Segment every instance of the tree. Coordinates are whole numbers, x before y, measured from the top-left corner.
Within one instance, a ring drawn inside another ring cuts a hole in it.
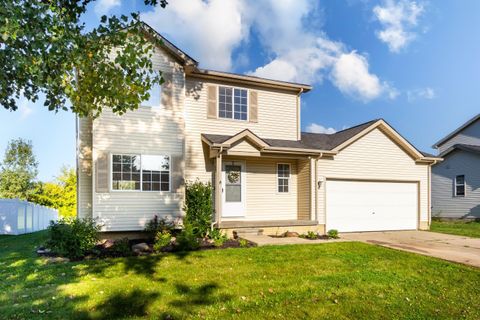
[[[3,161],[0,165],[0,197],[7,198],[18,198],[26,201],[33,188],[33,185],[38,173],[38,163],[33,152],[32,142],[19,138],[10,141],[7,147]]]
[[[54,208],[59,210],[59,214],[63,217],[76,217],[76,184],[77,182],[75,170],[68,167],[62,167],[59,175],[54,182],[37,182],[28,199],[30,201],[42,205]]]
[[[144,24],[140,23],[138,13],[132,13],[128,16],[103,16],[98,26],[87,32],[84,23],[80,22],[88,4],[95,0],[39,0],[35,1],[15,0],[3,0],[0,9],[0,104],[9,110],[17,110],[19,98],[23,96],[33,102],[44,96],[44,105],[50,110],[71,110],[81,116],[98,116],[105,107],[118,114],[137,109],[140,102],[149,98],[148,92],[154,84],[162,82],[161,75],[153,72],[151,58],[152,51],[159,42],[148,35]],[[160,4],[163,8],[168,4],[165,0],[144,0],[145,4],[153,6]]]

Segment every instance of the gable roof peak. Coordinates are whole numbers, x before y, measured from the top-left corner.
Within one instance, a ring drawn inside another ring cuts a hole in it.
[[[452,138],[459,133],[471,125],[480,120],[480,113],[470,119],[455,130],[450,133],[446,136],[435,143],[435,144],[431,147],[436,149],[441,145]]]

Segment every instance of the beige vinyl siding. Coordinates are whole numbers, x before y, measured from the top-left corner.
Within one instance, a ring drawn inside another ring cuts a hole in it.
[[[224,161],[243,160],[246,164],[246,214],[243,220],[288,220],[297,218],[297,169],[296,160],[288,160],[274,159],[225,157]],[[289,189],[289,193],[279,193],[277,187],[277,163],[289,163],[291,172]],[[238,220],[238,218],[227,219],[222,217],[222,221],[234,220]]]
[[[78,178],[77,185],[78,190],[77,193],[78,198],[77,205],[77,216],[80,218],[92,218],[92,120],[89,118],[78,118],[78,137],[77,146],[78,150],[77,169]]]
[[[217,83],[195,78],[187,77],[186,82],[185,113],[186,163],[185,168],[187,180],[194,180],[198,178],[203,181],[211,181],[213,167],[212,169],[211,162],[205,159],[205,146],[202,145],[201,138],[202,133],[233,135],[247,128],[262,138],[270,138],[296,140],[297,136],[297,127],[296,94],[291,92],[247,86],[243,88],[258,91],[258,122],[252,122],[226,119],[213,119],[207,117],[207,88],[211,85],[219,85]]]
[[[158,49],[153,58],[154,68],[172,75],[173,88],[171,106],[151,107],[141,107],[135,111],[130,111],[120,117],[107,110],[93,123],[93,148],[94,167],[96,158],[100,153],[119,154],[167,155],[172,158],[183,162],[184,152],[184,92],[184,73],[180,65],[168,54]],[[112,191],[104,193],[94,193],[93,198],[94,217],[98,217],[100,222],[104,225],[103,231],[113,231],[142,230],[144,223],[155,215],[161,216],[180,216],[183,200],[183,188],[169,192]],[[111,180],[111,170],[109,166],[109,187]],[[170,164],[171,170],[174,166]]]
[[[298,160],[298,203],[297,207],[298,213],[298,220],[310,220],[310,160],[308,159],[303,160]]]
[[[428,175],[430,168],[428,164],[418,164],[397,145],[391,140],[379,129],[375,129],[370,132],[355,142],[339,152],[334,159],[318,159],[318,175],[328,178],[343,179],[375,180],[384,181],[418,181],[420,190],[419,199],[420,217],[420,221],[429,221],[429,196]],[[325,183],[324,181],[318,191],[318,216],[320,225],[325,223]]]

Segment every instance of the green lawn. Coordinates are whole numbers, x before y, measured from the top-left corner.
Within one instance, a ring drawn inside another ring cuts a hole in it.
[[[476,221],[467,222],[459,221],[440,221],[432,220],[431,231],[450,234],[466,236],[480,238],[480,222]]]
[[[138,258],[134,257],[69,263],[49,263],[33,254],[33,248],[45,238],[45,232],[15,237],[0,237],[0,319],[101,319],[124,318],[176,319],[183,318],[228,319],[289,319],[310,318],[353,319],[479,319],[480,270],[427,257],[361,243],[339,243],[201,251],[183,255],[168,254]]]

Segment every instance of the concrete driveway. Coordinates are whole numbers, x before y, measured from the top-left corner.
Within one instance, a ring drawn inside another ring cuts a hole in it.
[[[390,231],[386,232],[373,232],[351,233],[345,233],[341,234],[341,238],[345,240],[361,241],[368,243],[415,253],[469,265],[477,267],[480,267],[480,238],[474,238],[423,231]]]

